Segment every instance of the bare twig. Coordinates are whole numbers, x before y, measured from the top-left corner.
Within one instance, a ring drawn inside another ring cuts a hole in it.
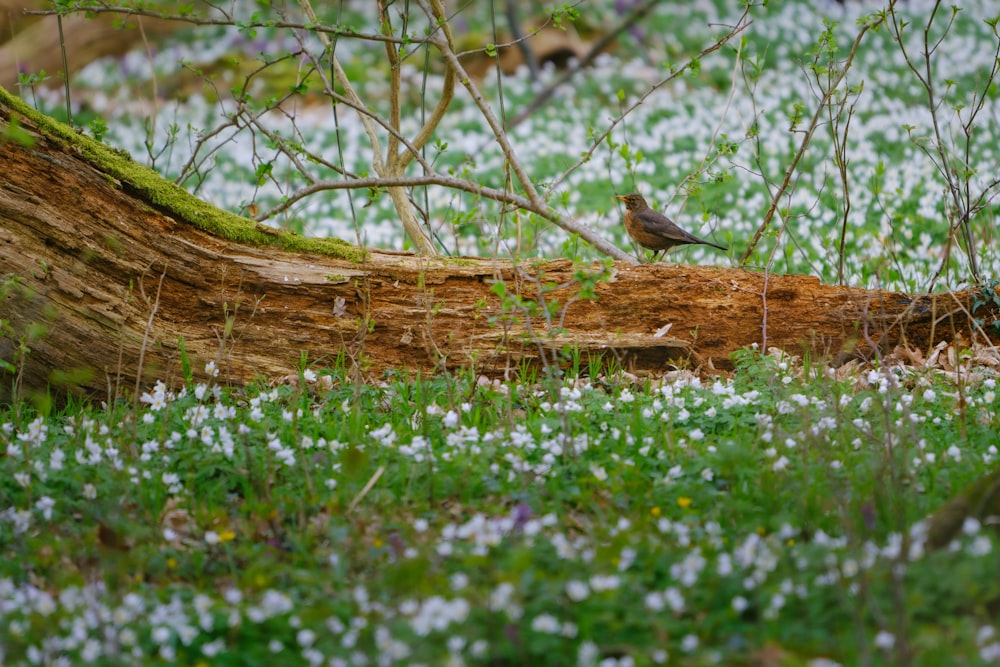
[[[825,91],[812,117],[801,142],[799,148],[785,172],[784,179],[772,197],[771,203],[762,223],[755,232],[739,261],[741,265],[745,264],[751,256],[764,233],[769,226],[777,210],[778,203],[791,184],[792,178],[811,141],[819,122],[821,115],[850,69],[863,37],[883,20],[879,18],[873,22],[865,23],[855,38],[848,56],[842,67],[831,79],[829,86]]]
[[[670,75],[655,83],[634,102],[618,115],[604,131],[596,137],[589,148],[576,163],[572,165],[555,179],[545,191],[543,196],[547,198],[552,192],[574,172],[590,160],[596,151],[619,124],[657,90],[682,74],[691,67],[692,62],[698,61],[720,49],[727,43],[748,28],[753,23],[749,18],[750,5],[746,8],[734,27],[726,34],[683,65],[671,71]]]
[[[136,378],[134,392],[134,400],[137,405],[139,401],[144,360],[150,334],[153,328],[154,319],[159,307],[161,292],[167,269],[165,264],[158,283],[155,298],[153,301],[150,313],[144,333],[138,356]],[[142,294],[147,303],[149,303],[149,299],[145,297],[144,290]],[[140,290],[142,286],[140,281]]]
[[[539,92],[529,105],[522,110],[509,124],[509,128],[515,127],[541,108],[547,103],[558,88],[568,82],[571,78],[591,64],[609,45],[622,32],[626,30],[643,17],[656,5],[659,0],[647,0],[636,5],[616,24],[602,35],[579,61],[575,67],[566,70],[556,79]],[[509,6],[513,5],[513,0],[509,0]],[[523,49],[530,53],[525,45]]]
[[[40,10],[23,10],[23,15],[46,16],[65,14],[74,11],[90,15],[105,14],[118,14],[180,22],[196,26],[236,26],[236,19],[221,11],[222,17],[213,17],[204,15],[161,12],[134,6],[111,5],[101,6],[87,3],[85,7],[71,10],[62,9]],[[246,29],[275,28],[308,31],[327,36],[346,37],[375,42],[388,42],[403,45],[421,44],[421,40],[399,38],[383,34],[359,32],[338,26],[330,26],[317,22],[304,22],[285,20],[277,21],[255,21],[239,22],[240,27]]]
[[[963,156],[959,159],[951,155],[942,130],[938,111],[945,100],[944,96],[939,96],[935,85],[933,57],[952,28],[959,9],[953,6],[951,14],[940,36],[932,42],[930,33],[941,5],[940,0],[935,4],[922,30],[922,63],[920,67],[909,53],[903,35],[907,22],[899,17],[896,11],[897,0],[892,0],[886,10],[893,36],[907,65],[925,91],[930,115],[933,135],[933,146],[929,147],[925,140],[913,136],[912,128],[907,128],[911,141],[929,158],[945,184],[954,218],[951,224],[951,233],[960,232],[973,281],[978,283],[982,282],[971,221],[982,209],[982,204],[994,200],[1000,180],[994,179],[977,194],[972,193],[971,149],[975,133],[975,119],[982,110],[987,94],[1000,74],[1000,39],[996,24],[989,23],[997,40],[990,70],[981,86],[982,94],[974,92],[966,121],[962,119],[962,107],[956,111],[964,136]],[[928,289],[932,289],[946,268],[947,256],[932,279]]]
[[[524,191],[529,207],[523,207],[555,223],[567,231],[578,235],[602,252],[623,261],[634,262],[632,257],[598,235],[585,225],[549,213],[544,197],[540,196],[513,148],[501,123],[458,58],[448,42],[434,34],[427,38],[435,45],[445,58],[447,66],[453,70],[455,75],[467,90],[486,121],[520,185]],[[434,16],[433,11],[426,0],[417,0],[429,17]],[[440,0],[429,0],[436,3]]]
[[[66,52],[62,16],[61,14],[57,14],[57,21],[60,51],[62,60],[66,110],[67,116],[67,124],[72,127],[73,123],[72,109],[69,78],[70,78]]]
[[[385,469],[384,466],[379,466],[366,484],[352,500],[348,507],[347,512],[348,514],[352,513],[357,506],[374,486],[383,474]]]

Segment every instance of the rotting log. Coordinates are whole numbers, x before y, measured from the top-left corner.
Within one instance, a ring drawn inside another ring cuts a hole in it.
[[[470,368],[476,373],[498,378],[525,362],[558,360],[557,349],[575,346],[584,360],[595,354],[617,358],[626,369],[656,373],[684,363],[710,370],[731,368],[730,353],[753,343],[820,355],[867,354],[902,343],[925,349],[940,341],[978,335],[968,313],[975,295],[969,292],[917,296],[823,285],[813,277],[769,275],[738,269],[689,266],[577,265],[565,260],[515,263],[498,259],[416,257],[405,253],[363,252],[339,241],[302,239],[210,207],[114,151],[36,113],[0,90],[0,236],[0,320],[7,322],[0,341],[0,355],[17,373],[1,378],[5,399],[14,387],[42,389],[51,385],[101,398],[131,394],[135,387],[180,375],[182,341],[197,375],[209,361],[217,362],[220,382],[235,384],[293,373],[304,357],[309,363],[333,364],[338,357],[370,379],[392,368],[427,374],[440,369]],[[607,271],[611,274],[593,288],[593,298],[580,298],[579,273]],[[553,321],[521,307],[525,301],[540,302],[539,285],[553,286],[545,295]],[[997,315],[985,307],[976,315],[991,320]],[[506,298],[494,286],[502,280]]]

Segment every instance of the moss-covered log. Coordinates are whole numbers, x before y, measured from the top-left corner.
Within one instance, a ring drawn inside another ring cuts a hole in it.
[[[224,383],[292,374],[302,359],[332,365],[337,358],[370,378],[392,368],[426,373],[443,368],[464,368],[501,377],[525,361],[561,361],[561,351],[575,350],[584,361],[595,354],[617,359],[627,370],[659,372],[679,363],[724,370],[733,351],[753,343],[826,355],[870,354],[875,346],[913,345],[925,349],[940,341],[977,335],[969,316],[974,294],[911,295],[828,286],[806,276],[769,276],[745,270],[689,266],[577,265],[565,260],[530,262],[467,258],[431,259],[400,253],[365,252],[341,241],[308,239],[264,227],[204,203],[124,156],[34,112],[0,91],[0,297],[0,355],[8,372],[0,385],[6,397],[13,387],[42,390],[54,386],[112,399],[158,379],[176,378],[181,372],[181,341],[197,374],[213,360]]]

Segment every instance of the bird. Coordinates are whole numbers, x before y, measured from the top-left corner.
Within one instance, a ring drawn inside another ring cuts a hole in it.
[[[626,209],[623,222],[628,233],[639,245],[654,251],[653,261],[657,260],[657,255],[661,250],[664,254],[676,245],[703,244],[727,251],[725,247],[692,235],[678,226],[668,217],[651,208],[640,194],[633,193],[626,195],[620,195],[615,197],[625,203]]]

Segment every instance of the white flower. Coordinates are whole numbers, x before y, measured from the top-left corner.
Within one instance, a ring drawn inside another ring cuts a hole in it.
[[[665,608],[665,601],[662,593],[655,591],[647,593],[644,599],[644,604],[647,609],[654,612],[658,612]]]
[[[457,572],[450,577],[449,581],[452,591],[459,591],[465,589],[469,583],[469,576],[463,572]]]
[[[469,652],[472,657],[479,659],[481,659],[485,657],[489,648],[489,643],[481,639],[473,642],[470,647]]]
[[[52,516],[52,510],[55,505],[55,501],[49,496],[42,496],[35,504],[35,509],[43,514],[45,520],[50,520]]]
[[[966,517],[963,522],[962,529],[963,532],[968,535],[976,535],[981,529],[981,522],[974,517]]]
[[[560,630],[560,625],[557,618],[549,614],[541,614],[532,619],[531,628],[536,632],[550,634],[557,634]]]
[[[581,667],[593,667],[597,665],[597,661],[600,656],[600,650],[596,644],[589,640],[585,640],[579,645],[577,660],[577,665]]]
[[[600,592],[617,589],[620,583],[620,578],[616,575],[595,575],[590,578],[590,586],[593,591]]]
[[[874,637],[874,645],[878,648],[885,650],[893,648],[895,642],[895,638],[893,634],[886,631],[881,631]]]
[[[585,599],[589,596],[590,590],[585,582],[577,580],[571,580],[566,583],[566,593],[569,598],[575,602],[581,601]]]
[[[224,641],[220,638],[202,645],[201,652],[207,657],[214,657],[225,650],[225,646]]]
[[[670,587],[664,591],[664,600],[670,607],[672,611],[677,612],[683,611],[685,607],[685,601],[680,591],[674,587]]]
[[[732,557],[727,553],[724,552],[719,555],[717,561],[717,571],[720,576],[725,577],[729,576],[733,570]]]
[[[989,538],[985,535],[978,535],[972,542],[967,549],[967,550],[970,555],[979,557],[987,555],[992,552],[992,544]]]

